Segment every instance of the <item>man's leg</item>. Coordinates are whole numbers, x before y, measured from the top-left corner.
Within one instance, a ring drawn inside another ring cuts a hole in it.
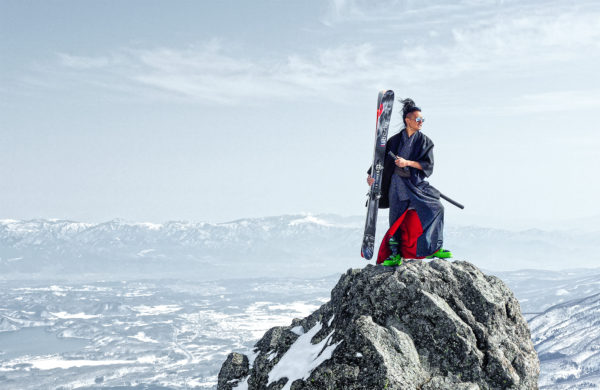
[[[408,208],[409,204],[409,200],[400,200],[396,184],[399,178],[392,178],[392,185],[390,186],[389,197],[390,202],[389,211],[389,222],[391,227],[395,222]],[[391,251],[391,255],[384,261],[383,265],[399,265],[402,263],[402,259],[400,247],[399,231],[395,235],[390,237],[387,244]]]
[[[425,228],[426,232],[419,239],[418,245],[419,247],[419,255],[428,258],[441,258],[443,259],[452,258],[452,253],[448,250],[442,248],[443,240],[444,216],[444,207],[440,200],[427,202],[427,208],[422,208],[422,213],[425,221],[428,221],[428,225]]]
[[[395,222],[408,208],[410,200],[400,200],[398,193],[397,185],[397,181],[402,180],[398,177],[392,177],[391,184],[389,192],[389,226],[391,227]]]

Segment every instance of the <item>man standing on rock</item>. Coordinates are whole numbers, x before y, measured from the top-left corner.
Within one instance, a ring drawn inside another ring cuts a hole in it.
[[[440,193],[424,179],[433,173],[433,143],[421,130],[425,120],[421,114],[421,110],[411,98],[403,99],[403,120],[405,127],[399,132],[388,139],[382,179],[382,196],[379,201],[379,208],[389,208],[390,235],[388,243],[390,255],[386,258],[378,260],[378,264],[389,266],[401,265],[403,257],[410,258],[452,258],[451,252],[442,248],[444,208],[440,201]],[[370,175],[372,169],[368,170],[367,184],[372,185],[374,180]],[[393,153],[397,158],[391,157],[389,152]]]

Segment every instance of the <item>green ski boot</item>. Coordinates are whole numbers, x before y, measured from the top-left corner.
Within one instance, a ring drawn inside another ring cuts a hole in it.
[[[391,255],[381,264],[384,266],[398,266],[402,264],[403,260],[402,256],[398,254],[396,255]]]
[[[391,251],[390,256],[383,261],[382,265],[387,266],[398,266],[402,264],[403,260],[402,256],[399,254],[399,250],[400,244],[392,235],[388,241],[388,245]]]
[[[429,256],[425,257],[428,259],[436,258],[445,259],[452,258],[452,254],[451,251],[441,248],[433,254]]]

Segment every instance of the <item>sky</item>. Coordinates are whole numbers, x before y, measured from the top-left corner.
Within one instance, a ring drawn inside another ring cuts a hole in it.
[[[462,211],[446,203],[446,223],[514,227],[543,227],[574,220],[600,221],[598,168],[600,144],[597,115],[600,110],[600,4],[596,1],[361,1],[357,0],[253,1],[58,1],[0,0],[0,219],[52,218],[99,222],[115,218],[137,221],[162,222],[173,220],[223,222],[235,219],[299,213],[365,214],[366,175],[373,153],[377,93],[382,89],[393,89],[398,98],[412,97],[427,120],[422,131],[434,141],[435,167],[429,183],[466,206]],[[398,132],[401,124],[400,103],[395,102],[391,134]]]

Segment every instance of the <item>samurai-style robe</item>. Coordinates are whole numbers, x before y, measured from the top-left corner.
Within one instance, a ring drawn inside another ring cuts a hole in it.
[[[386,144],[386,154],[382,179],[382,196],[379,201],[379,208],[390,208],[390,231],[401,244],[401,253],[404,258],[423,258],[434,253],[442,247],[443,239],[443,232],[444,208],[440,201],[440,192],[424,180],[433,173],[433,142],[419,130],[409,138],[405,129],[391,137]],[[418,162],[423,169],[410,167],[400,168],[396,166],[393,158],[387,154],[388,150],[405,159]],[[382,243],[377,262],[381,263],[389,253],[387,242],[388,234]]]

